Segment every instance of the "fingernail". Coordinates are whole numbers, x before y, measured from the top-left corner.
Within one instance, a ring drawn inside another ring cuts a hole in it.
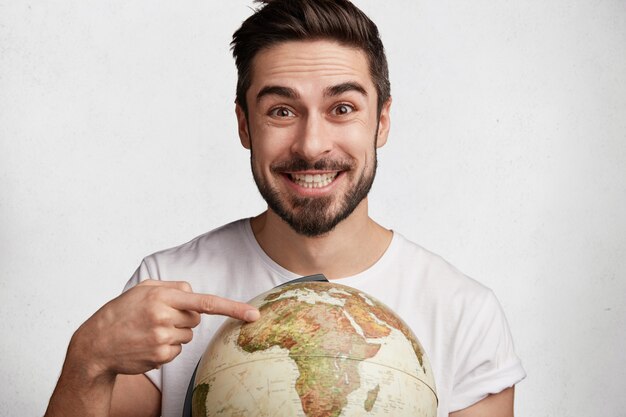
[[[255,321],[260,318],[260,312],[257,310],[249,310],[245,312],[244,316],[244,320],[249,322],[254,321]]]

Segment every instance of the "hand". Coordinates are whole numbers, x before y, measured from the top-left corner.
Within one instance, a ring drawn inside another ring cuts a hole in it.
[[[227,315],[231,317],[248,321],[255,321],[259,316],[258,310],[249,305],[211,295],[193,293],[189,284],[185,282],[161,281],[148,280],[143,282],[106,304],[81,326],[74,335],[68,351],[68,358],[75,364],[81,364],[92,377],[122,374],[139,374],[158,367],[173,360],[182,351],[182,345],[192,340],[193,334],[191,329],[200,324],[200,313]]]

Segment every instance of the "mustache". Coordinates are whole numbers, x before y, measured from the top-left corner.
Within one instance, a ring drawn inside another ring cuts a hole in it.
[[[353,169],[356,161],[343,159],[339,160],[327,158],[323,158],[313,162],[308,161],[297,157],[287,160],[278,162],[271,165],[270,168],[274,173],[302,171],[313,170],[326,171],[344,171]]]

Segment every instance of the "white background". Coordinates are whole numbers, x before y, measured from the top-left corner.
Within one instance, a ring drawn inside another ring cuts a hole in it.
[[[625,416],[626,266],[626,4],[623,0],[440,1],[361,1],[357,2],[378,24],[388,52],[394,100],[390,141],[379,153],[379,173],[370,199],[372,217],[448,259],[463,271],[494,289],[506,311],[528,378],[516,388],[518,416]],[[250,13],[248,1],[0,1],[0,369],[0,416],[42,415],[60,370],[67,343],[75,328],[121,289],[144,255],[184,242],[226,222],[260,212],[264,207],[249,173],[248,153],[239,145],[233,109],[235,72],[228,46],[231,34]]]

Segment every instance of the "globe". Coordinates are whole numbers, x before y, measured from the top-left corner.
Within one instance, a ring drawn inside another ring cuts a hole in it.
[[[436,417],[437,400],[431,367],[420,343],[405,323],[385,305],[365,293],[347,286],[325,282],[300,282],[278,287],[249,301],[261,311],[261,318],[251,324],[229,318],[214,335],[197,367],[191,400],[192,416],[197,417],[264,417],[324,417],[351,416]]]

